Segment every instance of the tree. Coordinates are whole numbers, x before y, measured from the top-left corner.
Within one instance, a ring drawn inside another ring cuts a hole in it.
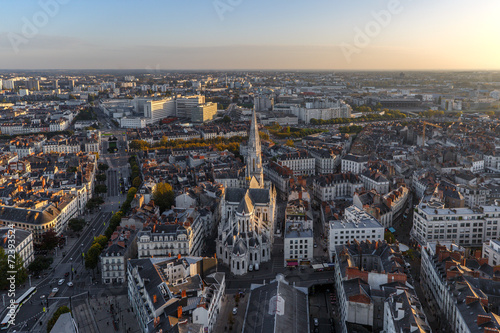
[[[172,206],[174,202],[175,198],[175,194],[174,193],[171,185],[167,183],[158,183],[155,190],[153,194],[153,198],[154,202],[158,207],[159,205],[160,211],[161,213]]]
[[[138,176],[134,178],[132,184],[133,187],[138,188],[141,184],[141,178]]]
[[[14,282],[16,286],[23,284],[27,278],[27,271],[24,267],[24,263],[22,257],[18,253],[14,253],[14,260],[10,259],[9,261],[9,254],[5,252],[4,248],[0,246],[0,289],[7,289],[12,281],[7,279],[11,277],[10,271],[16,272]]]
[[[37,275],[42,271],[49,268],[53,261],[53,257],[36,257],[28,266],[28,270],[34,274]]]
[[[109,165],[108,165],[104,163],[99,163],[98,168],[100,171],[104,171],[103,172],[108,170],[109,169]]]
[[[105,182],[107,178],[106,174],[99,174],[97,175],[96,176],[96,180],[100,182]]]
[[[47,326],[47,331],[48,333],[50,332],[60,316],[65,313],[71,313],[71,310],[66,306],[62,306],[58,308],[50,320],[48,321]]]
[[[85,220],[84,219],[72,218],[74,219],[70,219],[68,223],[68,227],[73,231],[75,232],[79,232],[83,229],[86,224]]]
[[[230,117],[226,115],[226,117],[225,115],[222,119],[222,122],[227,124],[231,123],[231,119]]]
[[[95,269],[97,266],[100,254],[101,253],[103,248],[100,244],[96,243],[96,244],[92,245],[85,255],[85,267],[88,269]]]
[[[294,143],[293,140],[287,140],[285,144],[288,146],[293,147],[294,147]]]
[[[92,210],[96,208],[100,205],[104,203],[104,199],[102,197],[99,196],[95,197],[94,197],[87,201],[86,208],[90,210]]]
[[[59,243],[59,238],[54,230],[51,229],[42,234],[41,248],[44,250],[51,250],[55,248]]]
[[[94,190],[95,192],[95,193],[99,194],[103,194],[107,193],[107,186],[102,184],[98,184],[100,185],[96,185]]]
[[[107,246],[108,240],[108,239],[105,235],[101,235],[97,237],[96,237],[92,244],[92,245],[97,244],[99,244],[103,249]]]
[[[395,242],[395,237],[392,232],[387,231],[384,235],[384,239],[385,239],[387,243],[391,244]]]
[[[129,147],[130,149],[135,150],[146,150],[150,148],[150,144],[146,141],[142,140],[134,140],[130,143]]]

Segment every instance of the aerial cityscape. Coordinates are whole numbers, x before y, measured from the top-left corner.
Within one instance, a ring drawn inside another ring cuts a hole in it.
[[[465,332],[500,333],[500,50],[498,42],[500,3],[486,0],[476,7],[465,1],[361,0],[353,3],[328,0],[275,2],[231,0],[173,2],[118,0],[99,1],[30,0],[3,3],[0,30],[0,309],[1,332],[70,333],[128,332],[143,333],[369,333]]]

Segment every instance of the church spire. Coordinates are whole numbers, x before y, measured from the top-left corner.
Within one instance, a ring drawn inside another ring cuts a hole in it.
[[[258,183],[260,187],[263,188],[264,184],[262,164],[261,145],[256,116],[255,109],[254,109],[252,114],[252,118],[249,135],[247,151],[247,169],[246,167],[247,178],[249,182],[254,176]]]

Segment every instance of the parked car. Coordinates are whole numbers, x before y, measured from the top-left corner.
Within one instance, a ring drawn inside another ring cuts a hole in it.
[[[254,265],[254,270],[257,271],[259,270],[259,265],[260,264],[256,263]]]
[[[238,310],[237,307],[234,307],[232,311],[233,315],[236,315]]]
[[[315,327],[318,327],[319,325],[319,319],[318,318],[314,318],[313,321]]]
[[[248,267],[248,271],[251,272],[253,271],[253,265],[250,264]]]

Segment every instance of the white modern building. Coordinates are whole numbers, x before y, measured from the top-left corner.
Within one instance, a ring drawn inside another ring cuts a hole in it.
[[[171,98],[156,100],[150,100],[145,102],[144,107],[144,117],[147,118],[147,123],[150,124],[158,122],[163,119],[172,116],[176,116],[176,103],[175,99]]]
[[[332,220],[328,221],[329,225],[329,248],[330,258],[335,255],[336,246],[345,244],[357,240],[358,242],[369,241],[380,241],[384,240],[384,227],[373,217],[364,211],[354,206],[350,206],[345,209],[343,218],[340,220]]]
[[[482,246],[483,242],[500,237],[500,206],[482,206],[475,208],[446,208],[442,202],[433,199],[426,201],[424,198],[416,208],[414,215],[414,224],[411,233],[421,245],[428,242],[447,241],[453,241],[462,246]]]
[[[496,266],[500,264],[500,241],[496,239],[491,239],[491,240],[484,242],[482,248],[482,256],[488,259],[488,264],[491,266]]]

